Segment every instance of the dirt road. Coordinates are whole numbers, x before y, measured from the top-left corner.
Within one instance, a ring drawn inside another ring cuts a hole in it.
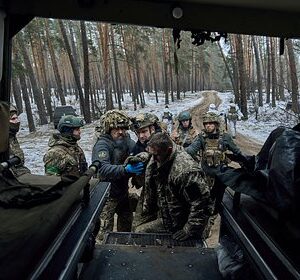
[[[203,102],[191,109],[190,111],[192,115],[194,128],[195,127],[199,132],[203,127],[202,122],[202,115],[208,111],[209,104],[214,103],[218,109],[218,107],[221,103],[221,99],[218,96],[216,91],[207,91],[203,92]],[[235,142],[240,148],[243,153],[251,155],[256,154],[260,150],[261,146],[261,145],[254,140],[244,136],[241,134],[237,133],[237,138],[236,136]]]
[[[198,105],[192,108],[190,111],[192,115],[192,119],[194,127],[199,131],[203,128],[202,119],[202,115],[208,111],[209,104],[214,103],[217,108],[221,104],[221,100],[218,96],[216,91],[204,91],[203,94],[203,101]],[[257,154],[261,147],[261,145],[254,140],[237,133],[236,137],[235,142],[243,153],[250,155]],[[209,247],[216,247],[218,243],[219,234],[220,218],[218,217],[212,229],[211,237],[206,240]]]

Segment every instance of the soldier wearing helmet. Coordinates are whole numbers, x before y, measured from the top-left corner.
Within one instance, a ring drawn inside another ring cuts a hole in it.
[[[162,130],[160,126],[158,117],[151,113],[139,113],[136,117],[132,118],[132,129],[138,137],[138,140],[135,145],[131,156],[126,160],[129,162],[134,161],[140,161],[140,157],[136,158],[135,156],[146,151],[147,144],[153,134]],[[131,183],[134,187],[138,189],[142,188],[140,196],[138,198],[137,205],[135,210],[135,214],[133,222],[133,229],[135,228],[144,222],[144,218],[142,215],[142,206],[144,202],[145,197],[144,196],[144,191],[145,179],[144,174],[139,176],[133,176]]]
[[[10,109],[9,130],[9,140],[10,152],[10,156],[16,156],[20,158],[21,159],[21,163],[19,165],[12,167],[11,171],[12,170],[15,176],[20,176],[27,173],[30,173],[30,170],[26,167],[24,165],[25,158],[24,157],[24,153],[20,146],[20,145],[17,139],[16,134],[18,133],[20,126],[20,122],[17,109],[14,105],[10,105]]]
[[[171,137],[175,142],[175,143],[184,147],[188,147],[193,141],[196,138],[197,134],[196,130],[193,128],[192,123],[192,119],[191,115],[189,111],[184,111],[179,114],[178,119],[179,124],[177,128],[174,129],[171,135]]]
[[[159,120],[157,116],[153,114],[149,113],[141,113],[136,116],[136,117],[132,118],[132,129],[135,133],[137,135],[138,139],[132,152],[133,156],[141,152],[144,152],[146,148],[148,142],[150,138],[153,133],[161,131],[161,129],[159,125]]]
[[[163,112],[162,119],[162,123],[164,123],[165,129],[167,132],[167,133],[171,134],[173,127],[173,115],[170,111],[168,105],[166,105]]]
[[[231,134],[234,139],[236,136],[236,125],[238,120],[241,120],[241,117],[243,117],[243,115],[240,111],[237,105],[231,100],[229,106],[226,116],[229,123],[230,129]]]
[[[114,215],[117,214],[117,231],[127,232],[131,230],[133,215],[129,203],[128,182],[129,178],[135,174],[141,174],[143,170],[143,163],[131,163],[123,164],[132,151],[135,144],[127,132],[130,126],[130,119],[123,111],[117,110],[109,110],[101,118],[102,123],[96,128],[98,138],[93,148],[92,157],[92,161],[98,160],[102,163],[98,174],[101,180],[111,182],[111,185],[109,197],[100,216],[100,231],[97,237],[98,241],[102,241],[105,232],[113,230],[114,222]]]
[[[228,162],[227,153],[229,150],[232,154],[231,159],[242,163],[247,161],[246,157],[242,154],[240,150],[233,141],[232,137],[227,133],[220,130],[220,117],[216,113],[210,112],[203,115],[203,124],[204,128],[193,143],[185,150],[194,157],[200,152],[201,158],[201,163],[203,170],[206,175],[207,181],[211,189],[212,196],[216,201],[217,207],[221,201],[226,186],[218,180],[217,174],[225,172],[230,167],[227,167]],[[205,235],[209,236],[210,228],[214,222],[215,216],[210,219],[210,223]]]
[[[78,177],[82,175],[87,169],[87,164],[85,156],[83,151],[80,147],[77,142],[81,137],[81,128],[84,124],[83,119],[79,117],[71,115],[62,116],[58,124],[58,129],[59,133],[54,133],[51,137],[48,144],[49,148],[45,155],[43,159],[45,168],[45,173],[48,175],[54,175],[61,176],[70,175]]]

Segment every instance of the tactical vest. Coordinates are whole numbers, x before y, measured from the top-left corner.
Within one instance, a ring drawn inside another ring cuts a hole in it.
[[[238,116],[237,111],[235,106],[230,106],[228,113],[228,119],[231,120],[237,120],[238,118]]]
[[[224,151],[224,147],[222,141],[222,134],[220,134],[218,138],[212,139],[206,136],[205,134],[204,140],[205,138],[205,146],[202,154],[203,156],[203,161],[210,167],[216,167],[223,163],[225,163],[226,159]]]

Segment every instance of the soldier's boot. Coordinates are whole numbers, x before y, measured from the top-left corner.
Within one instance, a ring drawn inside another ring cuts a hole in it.
[[[122,232],[131,232],[132,225],[133,219],[133,213],[131,212],[123,212],[118,214],[117,223],[117,231]]]

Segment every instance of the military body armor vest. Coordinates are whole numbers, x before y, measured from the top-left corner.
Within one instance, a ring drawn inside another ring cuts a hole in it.
[[[204,138],[205,140],[205,146],[203,152],[203,159],[206,164],[210,167],[216,167],[225,162],[226,156],[225,158],[224,148],[222,142],[222,134],[220,134],[218,138],[209,138],[206,134]]]
[[[237,111],[235,106],[230,106],[228,113],[228,119],[231,120],[237,120],[238,118],[238,116]]]

